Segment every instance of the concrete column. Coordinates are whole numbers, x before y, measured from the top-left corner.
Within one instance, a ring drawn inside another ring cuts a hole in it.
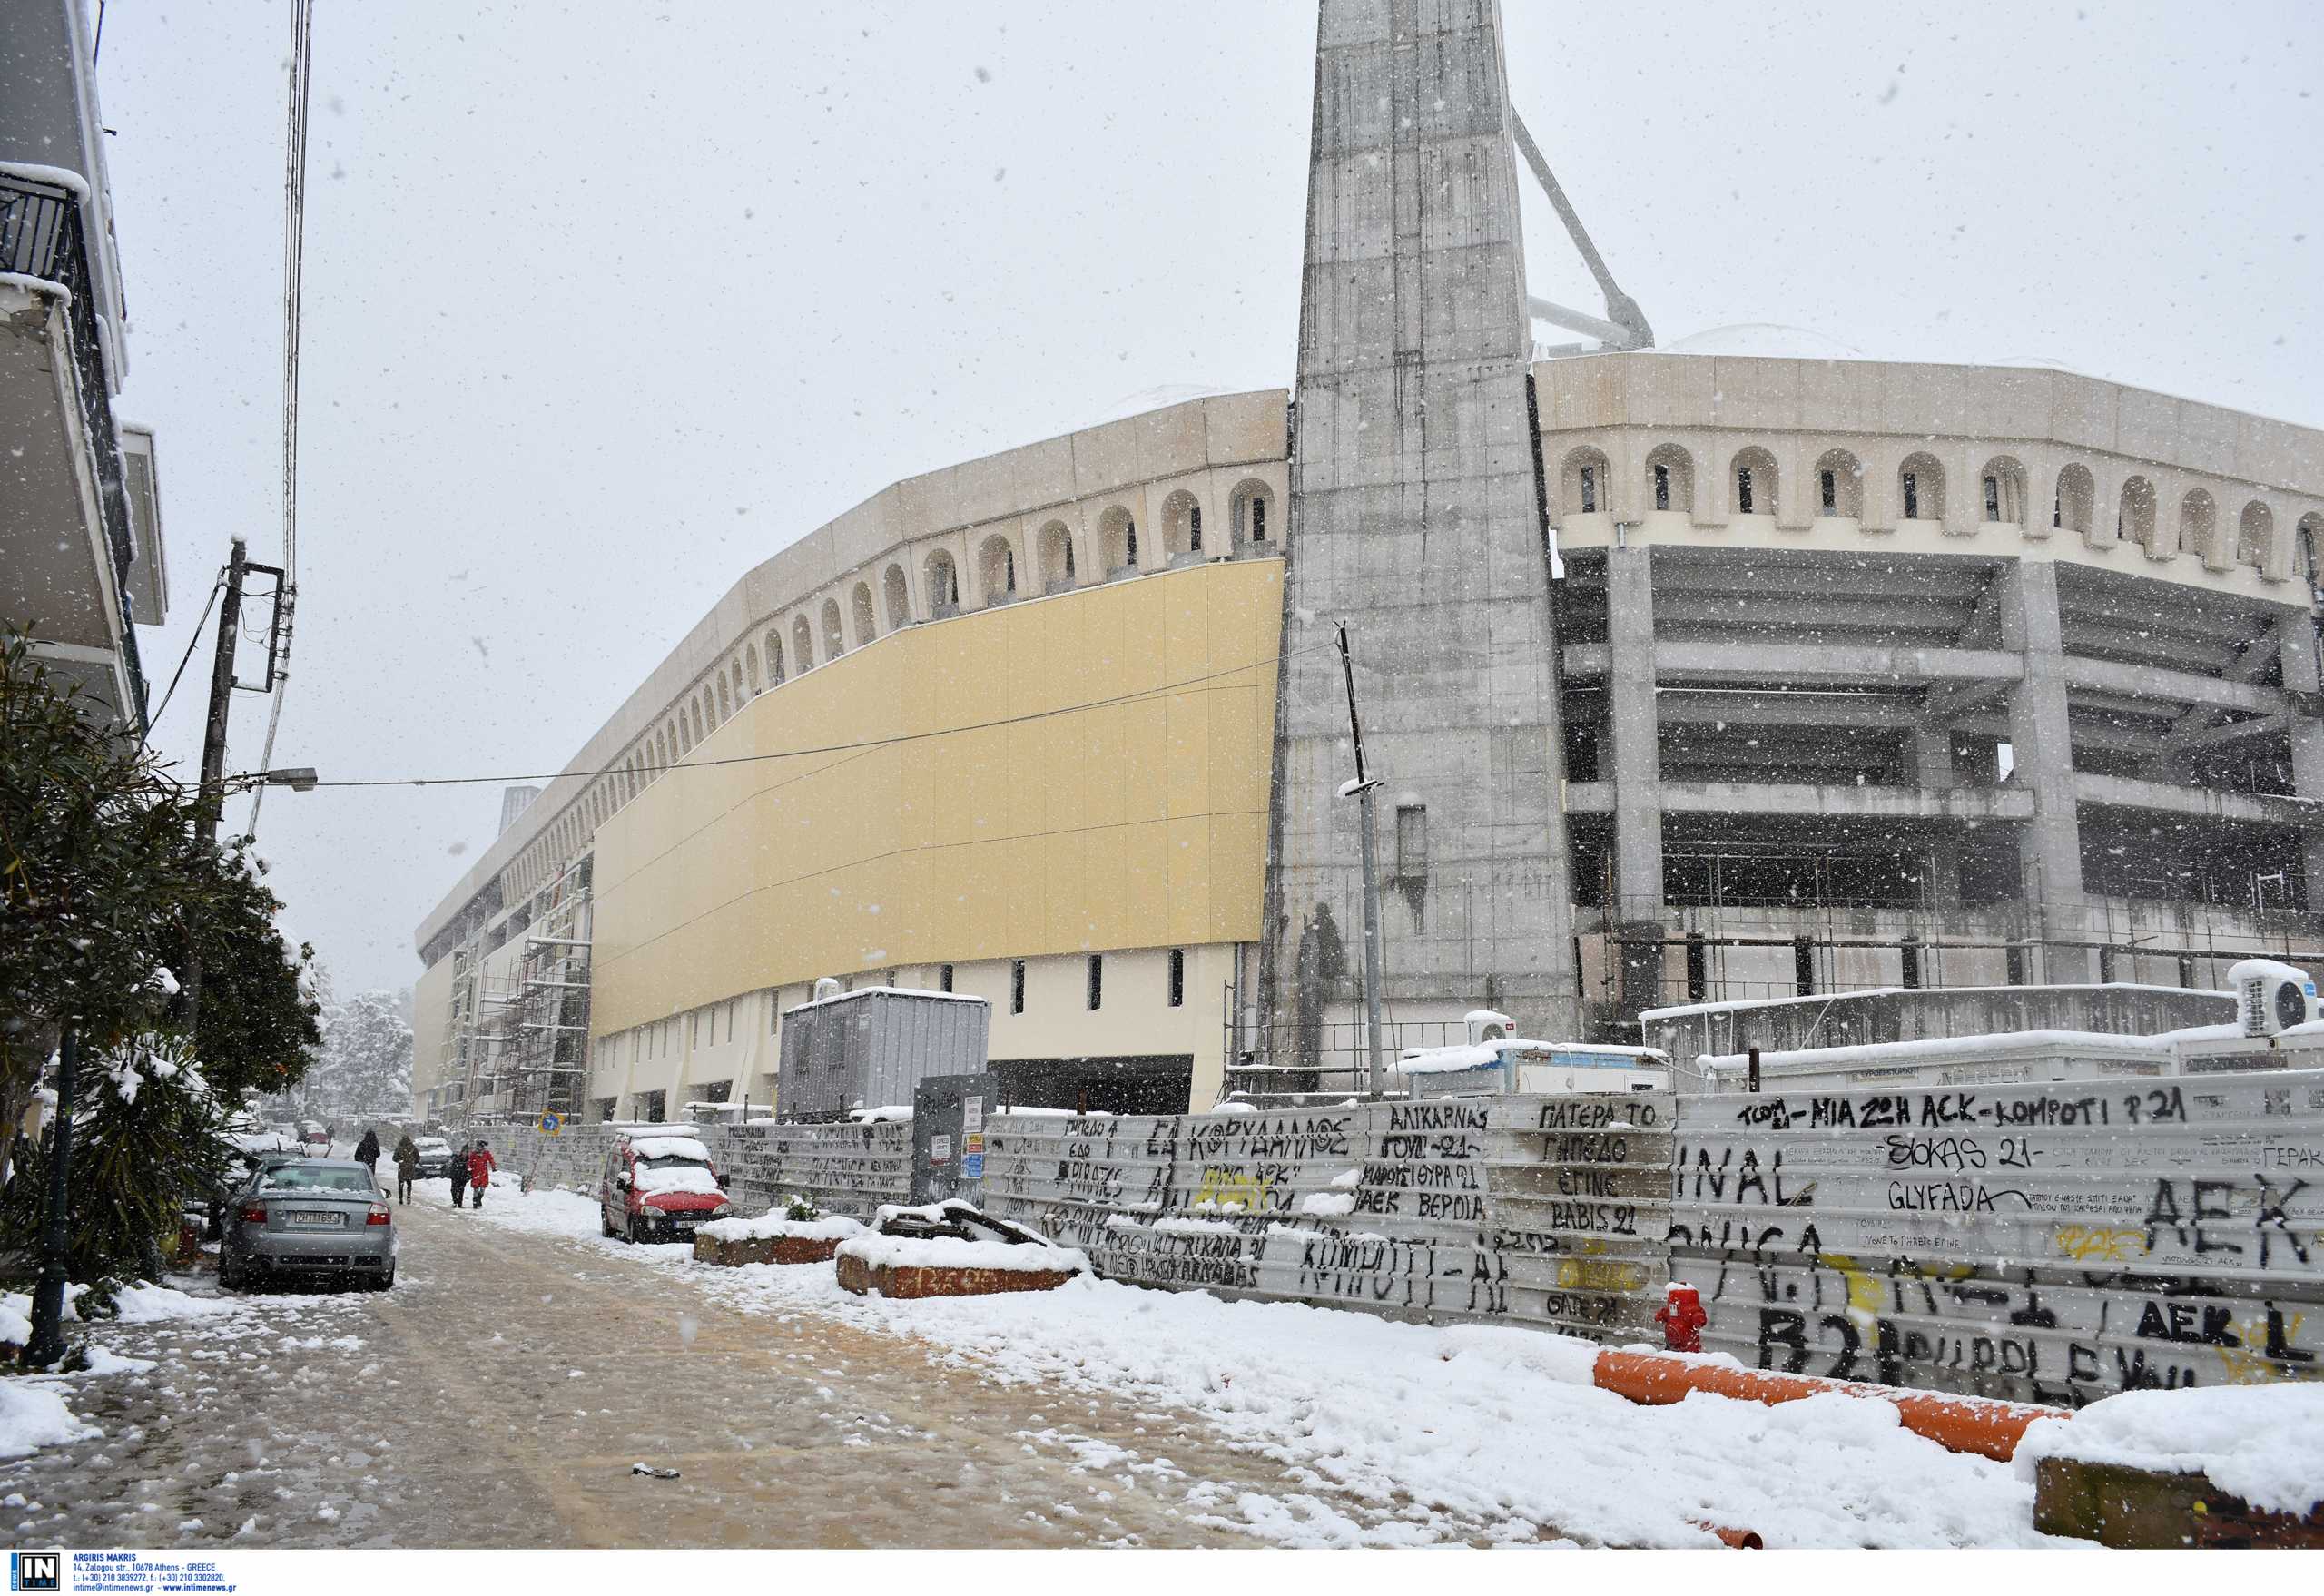
[[[1627,1015],[1659,1005],[1661,995],[1664,883],[1661,795],[1659,784],[1651,549],[1617,547],[1607,552],[1609,634],[1608,722],[1612,745],[1617,903],[1609,906],[1608,918],[1623,939],[1621,1007]]]
[[[1369,766],[1396,797],[1427,808],[1428,874],[1385,901],[1384,996],[1408,1017],[1456,1015],[1484,1001],[1489,985],[1543,1035],[1581,1034],[1552,621],[1528,407],[1531,338],[1499,6],[1486,0],[1448,6],[1412,0],[1324,0],[1320,8],[1298,354],[1261,991],[1271,1060],[1296,1065],[1311,1016],[1347,1000],[1354,984],[1331,967],[1358,939],[1344,906],[1357,900],[1356,805],[1338,793],[1351,773],[1344,685],[1330,623],[1346,621],[1357,659]]]
[[[2316,622],[2303,612],[2288,616],[2276,628],[2283,688],[2290,702],[2290,738],[2296,794],[2324,803],[2324,695],[2319,695],[2319,648]],[[2312,911],[2324,907],[2324,808],[2320,808],[2304,830],[2302,852],[2306,886],[2305,904]]]
[[[2048,560],[2019,558],[2004,571],[2001,617],[2004,645],[2023,655],[2024,676],[2009,695],[2013,767],[2010,783],[2033,793],[2036,814],[2019,832],[2023,894],[2043,915],[2040,929],[2049,935],[2078,940],[2085,930],[2079,835],[2055,566]],[[2037,979],[2053,983],[2093,980],[2087,961],[2052,950]]]
[[[1922,790],[1933,792],[1949,791],[1958,784],[1953,763],[1953,741],[1950,728],[1939,723],[1925,720],[1915,724],[1913,734],[1915,780]],[[1958,908],[1961,849],[1958,837],[1948,830],[1932,833],[1928,849],[1935,875],[1930,892],[1931,906],[1940,909]]]

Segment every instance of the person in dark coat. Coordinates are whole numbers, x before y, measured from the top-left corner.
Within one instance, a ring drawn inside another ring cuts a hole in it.
[[[355,1147],[353,1156],[356,1160],[364,1164],[369,1171],[373,1187],[377,1187],[377,1164],[381,1155],[381,1147],[374,1130],[368,1128]]]
[[[471,1207],[480,1209],[484,1195],[488,1186],[491,1173],[497,1167],[497,1160],[490,1151],[488,1142],[478,1141],[467,1159],[470,1188]]]
[[[414,1141],[408,1130],[401,1134],[393,1154],[398,1171],[398,1194],[400,1201],[408,1207],[415,1180],[419,1154]]]
[[[470,1145],[463,1144],[455,1154],[448,1167],[453,1207],[458,1208],[464,1206],[464,1198],[468,1180]]]

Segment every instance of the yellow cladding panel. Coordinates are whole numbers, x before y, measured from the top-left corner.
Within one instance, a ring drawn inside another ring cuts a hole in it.
[[[1196,566],[911,627],[818,667],[753,700],[596,832],[593,1031],[612,1033],[742,992],[887,966],[1256,939],[1259,931],[1281,591],[1281,562],[1253,559]]]

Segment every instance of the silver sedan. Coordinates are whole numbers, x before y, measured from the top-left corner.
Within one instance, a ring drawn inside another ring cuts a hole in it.
[[[392,1211],[366,1166],[350,1159],[304,1158],[270,1164],[258,1169],[228,1200],[220,1257],[220,1286],[226,1290],[244,1289],[260,1275],[331,1278],[382,1291],[394,1284],[397,1243]]]

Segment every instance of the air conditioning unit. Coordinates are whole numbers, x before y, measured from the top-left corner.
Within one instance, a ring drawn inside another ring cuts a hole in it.
[[[2240,961],[2229,970],[2229,979],[2237,998],[2240,1027],[2246,1036],[2272,1036],[2290,1027],[2309,1023],[2324,1017],[2319,1009],[2317,983],[2306,971],[2288,964],[2264,959]]]
[[[1498,1011],[1481,1009],[1469,1011],[1463,1016],[1468,1043],[1472,1046],[1499,1041],[1511,1038],[1515,1034],[1516,1023],[1512,1018]]]

